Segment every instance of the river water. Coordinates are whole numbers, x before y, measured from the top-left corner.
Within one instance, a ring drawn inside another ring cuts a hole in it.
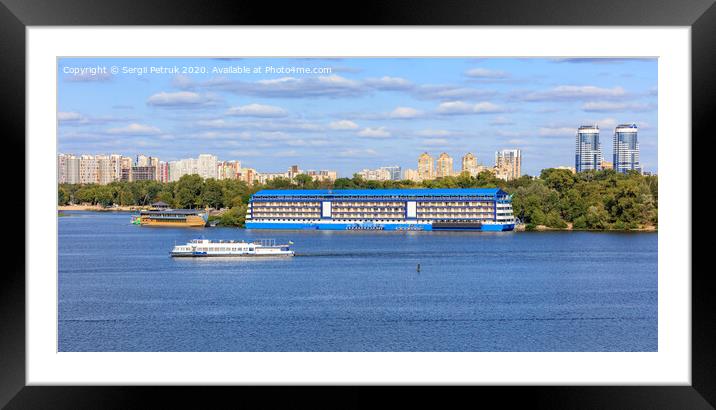
[[[657,351],[657,233],[553,232],[506,232],[502,233],[438,232],[255,231],[232,228],[181,229],[131,226],[129,213],[66,212],[69,216],[59,217],[59,351],[604,351]],[[168,253],[174,245],[200,238],[247,240],[271,238],[281,242],[293,241],[297,256],[283,259],[171,258]]]

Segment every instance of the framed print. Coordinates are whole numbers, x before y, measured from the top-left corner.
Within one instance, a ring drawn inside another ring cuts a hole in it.
[[[710,283],[704,272],[692,268],[692,174],[692,136],[705,134],[714,88],[712,74],[716,10],[710,2],[651,6],[639,1],[609,5],[551,3],[538,9],[529,4],[463,3],[449,7],[417,3],[409,11],[388,5],[368,5],[350,16],[321,22],[304,10],[306,26],[296,26],[291,6],[266,22],[264,6],[227,4],[208,11],[189,1],[183,8],[158,2],[141,6],[146,13],[130,17],[112,5],[72,2],[28,5],[7,1],[2,10],[5,118],[12,150],[24,152],[25,185],[9,178],[25,198],[25,254],[3,285],[3,402],[11,407],[99,405],[103,397],[127,396],[118,407],[142,403],[127,385],[470,385],[499,397],[506,389],[527,392],[541,405],[706,408],[714,404]],[[162,400],[171,389],[144,391]]]

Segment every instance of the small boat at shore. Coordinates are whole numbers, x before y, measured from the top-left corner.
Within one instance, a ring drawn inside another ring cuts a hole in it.
[[[291,241],[286,244],[277,244],[274,239],[265,239],[252,242],[238,241],[231,240],[227,241],[222,240],[216,241],[205,239],[195,239],[183,245],[175,245],[170,254],[173,257],[274,257],[285,256],[289,257],[294,256],[294,251],[290,249]]]

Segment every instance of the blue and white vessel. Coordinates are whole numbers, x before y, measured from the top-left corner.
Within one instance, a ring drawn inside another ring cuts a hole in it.
[[[246,217],[246,229],[305,229],[328,230],[424,230],[428,231],[449,230],[472,231],[512,231],[515,225],[510,195],[498,188],[476,188],[472,189],[396,189],[324,190],[262,190],[251,196]]]
[[[277,244],[274,239],[267,239],[250,242],[229,240],[224,240],[214,241],[206,239],[195,239],[183,245],[175,245],[170,254],[173,257],[273,257],[294,256],[294,251],[290,249],[291,241],[287,244]]]

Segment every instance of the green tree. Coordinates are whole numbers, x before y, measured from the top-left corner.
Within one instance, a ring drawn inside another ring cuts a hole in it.
[[[302,188],[306,188],[306,187],[310,186],[313,179],[310,175],[303,174],[299,174],[294,177],[294,179],[297,185]]]
[[[475,185],[478,187],[495,187],[504,186],[504,181],[499,180],[492,171],[482,171],[477,175]]]
[[[95,197],[94,202],[102,206],[106,207],[112,205],[114,197],[112,187],[107,185],[103,185],[105,186],[100,186],[96,187],[94,191]]]
[[[61,187],[59,187],[58,190],[58,205],[66,205],[68,200],[67,194],[66,194],[65,190]]]
[[[75,194],[76,200],[80,203],[85,203],[94,204],[96,203],[95,196],[95,185],[85,185],[80,188]]]
[[[182,208],[191,208],[200,207],[202,204],[202,194],[204,186],[204,183],[202,179],[199,175],[194,174],[192,175],[185,175],[180,178],[175,187],[175,201],[178,206]]]
[[[475,186],[477,181],[476,178],[472,177],[467,171],[462,171],[456,180],[456,185],[461,188],[470,188]]]
[[[606,210],[602,207],[596,206],[590,206],[587,211],[585,215],[585,220],[586,224],[589,229],[609,229],[609,215]]]
[[[269,180],[266,185],[268,189],[284,189],[291,188],[294,186],[293,185],[290,179],[283,177],[279,177]]]
[[[352,179],[346,178],[339,178],[335,180],[334,184],[334,188],[337,189],[352,189],[356,187]]]
[[[544,180],[547,186],[559,192],[565,191],[571,188],[575,183],[575,178],[570,170],[549,168],[541,171],[540,179]]]
[[[228,210],[223,212],[220,218],[218,223],[223,226],[232,226],[243,227],[245,223],[245,217],[247,209],[247,204],[240,204],[240,205],[233,207]]]
[[[575,219],[574,220],[573,225],[573,229],[587,229],[586,217],[585,216],[581,216]]]
[[[546,216],[545,221],[545,225],[549,227],[554,228],[562,229],[567,228],[567,224],[561,217],[557,210],[551,210]]]
[[[202,191],[202,204],[207,205],[213,208],[221,208],[223,205],[223,191],[222,186],[220,182],[212,178],[205,180],[204,188]]]

